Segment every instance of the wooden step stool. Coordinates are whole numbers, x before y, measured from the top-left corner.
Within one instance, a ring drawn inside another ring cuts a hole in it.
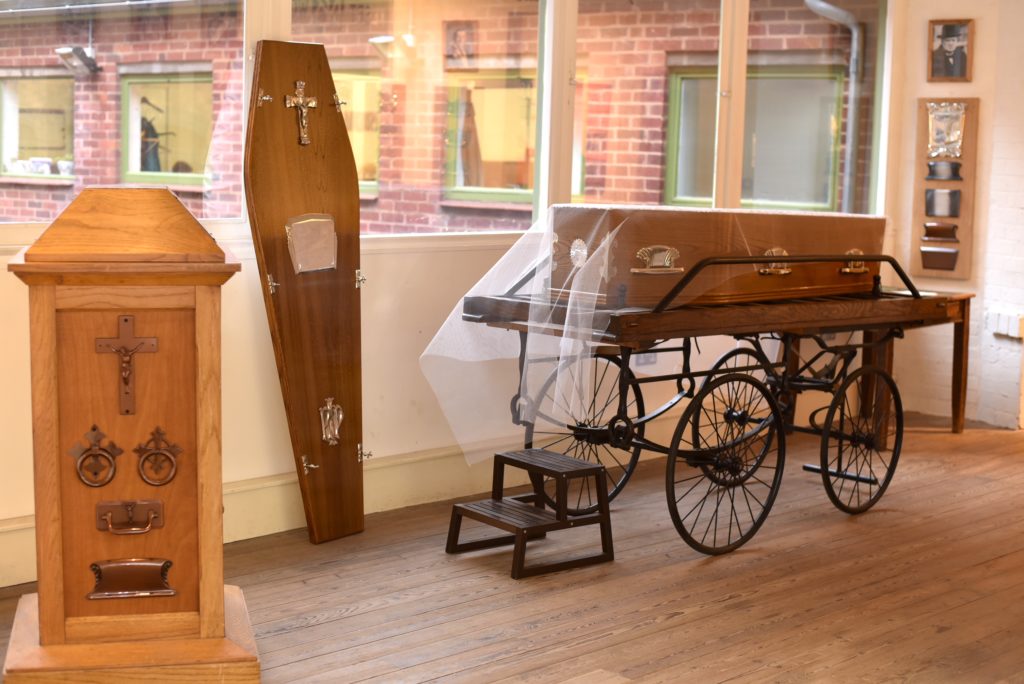
[[[514,543],[511,577],[517,579],[538,574],[610,561],[614,558],[605,470],[603,465],[573,458],[562,454],[541,449],[527,449],[495,454],[491,498],[474,502],[454,504],[446,547],[447,554],[493,547]],[[600,525],[602,550],[600,554],[553,563],[541,564],[525,567],[526,539],[545,537],[546,532],[593,524]],[[593,513],[571,516],[567,512],[567,494],[569,479],[595,476],[599,509]],[[463,515],[513,534],[463,543],[458,542]],[[533,488],[533,493],[510,497],[503,497],[504,466],[520,467],[528,472]],[[555,511],[544,508],[543,484],[545,476],[555,480]]]

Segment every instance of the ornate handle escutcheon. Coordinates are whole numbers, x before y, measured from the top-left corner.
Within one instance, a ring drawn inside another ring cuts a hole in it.
[[[869,270],[864,261],[856,259],[852,259],[846,262],[844,266],[839,269],[841,274],[863,274],[868,273]],[[853,248],[844,253],[849,256],[863,256],[863,251],[857,248]]]
[[[319,469],[320,466],[311,462],[310,461],[307,455],[301,455],[301,463],[303,470],[303,475],[308,475],[313,470]]]
[[[133,451],[139,456],[138,472],[141,478],[147,483],[154,486],[164,486],[174,479],[177,469],[176,460],[183,450],[177,445],[169,442],[166,438],[166,434],[158,425],[151,433],[150,439],[144,444],[137,445]]]
[[[323,406],[319,410],[322,428],[322,440],[332,446],[336,446],[339,442],[339,434],[341,423],[343,419],[343,412],[340,406],[333,403],[334,401],[333,397],[327,397]]]
[[[81,482],[90,487],[101,487],[109,483],[116,473],[116,465],[115,458],[124,452],[111,440],[105,447],[101,445],[106,436],[94,424],[84,436],[88,442],[88,447],[77,444],[69,450],[69,454],[76,459],[76,470]]]
[[[679,251],[674,247],[663,245],[652,245],[639,249],[635,256],[646,264],[644,268],[632,268],[630,272],[634,274],[655,275],[663,275],[680,274],[684,272],[684,268],[674,266],[674,262],[679,256]]]
[[[772,275],[789,275],[792,271],[787,262],[771,262],[758,270],[758,274],[767,276]],[[765,251],[764,256],[777,257],[781,257],[788,256],[788,252],[783,247],[774,247]]]

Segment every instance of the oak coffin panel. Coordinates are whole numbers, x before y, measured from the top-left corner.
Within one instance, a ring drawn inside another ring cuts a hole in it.
[[[557,205],[552,207],[553,253],[552,289],[563,296],[571,287],[572,272],[589,257],[607,249],[607,281],[598,294],[606,307],[654,307],[700,260],[712,257],[763,256],[770,250],[782,250],[789,255],[828,255],[840,257],[855,250],[849,261],[856,262],[856,254],[881,254],[885,218],[825,213],[774,212],[622,206]],[[879,271],[879,264],[838,262],[787,264],[783,255],[766,264],[714,266],[704,269],[672,304],[721,303],[869,292]],[[656,253],[656,263],[650,265],[641,257],[643,249]],[[677,253],[670,266],[663,258],[666,251]]]

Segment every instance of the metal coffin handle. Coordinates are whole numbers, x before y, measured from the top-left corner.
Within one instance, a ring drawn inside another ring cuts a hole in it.
[[[765,276],[780,276],[792,274],[792,270],[787,262],[772,262],[758,269],[759,274]],[[788,251],[781,247],[774,247],[765,251],[764,256],[771,257],[783,257],[788,256]]]
[[[103,517],[107,525],[107,530],[113,534],[118,535],[136,535],[148,533],[153,527],[153,523],[158,516],[157,511],[149,510],[147,524],[142,527],[128,525],[120,527],[115,526],[113,522],[113,513],[109,512],[105,513]]]
[[[859,259],[854,258],[846,262],[839,270],[840,274],[867,274],[869,270],[864,261]],[[845,251],[846,255],[853,257],[863,256],[863,251],[856,248]]]
[[[679,252],[676,248],[665,245],[652,245],[638,249],[636,257],[645,263],[645,267],[629,269],[632,274],[651,275],[678,275],[686,270],[682,267],[674,267],[674,260],[679,257]]]
[[[319,408],[322,430],[322,440],[332,446],[336,446],[339,442],[339,434],[341,423],[343,419],[343,412],[340,406],[334,403],[334,397],[327,397],[323,406]]]

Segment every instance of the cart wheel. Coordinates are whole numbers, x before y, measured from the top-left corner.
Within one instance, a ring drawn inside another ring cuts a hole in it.
[[[825,490],[833,504],[842,511],[852,514],[865,512],[880,499],[891,481],[897,465],[903,437],[903,414],[901,401],[895,382],[889,374],[875,367],[862,367],[853,372],[843,381],[830,404],[823,428],[821,450],[821,472]]]
[[[525,447],[547,449],[605,466],[609,501],[622,490],[636,466],[641,450],[640,446],[616,446],[611,443],[609,430],[600,429],[610,425],[618,410],[619,398],[619,373],[627,373],[629,393],[627,400],[627,421],[615,421],[621,437],[643,438],[644,426],[635,422],[645,414],[641,390],[628,367],[623,369],[619,357],[609,355],[598,355],[590,358],[573,360],[561,366],[561,372],[570,374],[570,378],[588,377],[593,390],[593,397],[574,401],[556,388],[557,370],[546,379],[538,395],[534,421],[526,423]],[[567,501],[569,513],[574,515],[597,511],[596,480],[592,477],[570,479]],[[554,505],[554,485],[545,479],[545,494],[549,505]]]
[[[675,431],[667,463],[666,490],[670,515],[681,537],[694,549],[710,555],[723,554],[734,550],[752,538],[767,517],[781,485],[785,455],[784,431],[778,430],[782,420],[778,405],[766,384],[747,375],[730,374],[714,377],[699,391],[685,411]]]
[[[750,376],[757,380],[770,386],[768,380],[771,375],[771,364],[763,354],[755,349],[748,347],[737,347],[726,352],[716,360],[710,369],[704,384],[709,380],[717,375],[728,373],[738,373]]]

